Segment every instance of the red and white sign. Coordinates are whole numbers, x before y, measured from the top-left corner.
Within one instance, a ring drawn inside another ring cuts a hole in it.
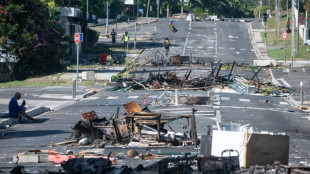
[[[282,34],[282,39],[285,40],[288,38],[288,35],[286,31],[285,30]]]
[[[266,29],[268,28],[267,25],[264,25],[263,28]]]
[[[80,34],[79,33],[75,33],[74,39],[76,44],[79,44],[80,40]]]

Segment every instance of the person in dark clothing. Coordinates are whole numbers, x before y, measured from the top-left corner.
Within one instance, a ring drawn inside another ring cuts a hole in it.
[[[167,36],[164,41],[164,45],[166,56],[168,55],[169,51],[169,49],[171,45],[169,41],[169,39]]]
[[[22,122],[23,116],[30,120],[37,122],[40,120],[37,120],[28,115],[25,111],[26,111],[26,109],[25,105],[26,105],[25,101],[23,101],[22,105],[19,106],[17,100],[19,100],[21,97],[21,93],[18,92],[17,91],[10,101],[9,104],[9,116],[12,118],[18,119],[18,122]]]
[[[116,33],[113,28],[111,33],[112,39],[112,44],[113,46],[116,42]]]

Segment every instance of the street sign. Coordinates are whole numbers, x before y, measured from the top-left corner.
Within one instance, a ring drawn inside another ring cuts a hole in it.
[[[80,40],[80,37],[79,33],[75,33],[74,38],[76,44],[79,44]]]
[[[263,28],[266,29],[267,29],[267,25],[264,25]]]
[[[285,40],[288,38],[287,32],[285,31],[283,31],[282,35],[282,39]]]

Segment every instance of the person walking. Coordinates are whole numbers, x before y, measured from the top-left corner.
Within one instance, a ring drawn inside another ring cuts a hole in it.
[[[167,36],[164,41],[164,45],[166,56],[168,56],[169,50],[169,49],[171,45],[169,41],[169,39]]]
[[[128,42],[130,37],[129,36],[127,30],[123,36],[122,41],[124,41],[124,48],[125,50],[128,49]]]
[[[116,33],[113,28],[111,34],[112,40],[112,44],[113,46],[116,42]]]

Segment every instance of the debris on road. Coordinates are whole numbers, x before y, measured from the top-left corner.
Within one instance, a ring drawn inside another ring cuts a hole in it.
[[[192,114],[175,116],[162,116],[161,113],[155,113],[150,111],[147,107],[142,109],[140,107],[135,101],[122,105],[127,112],[121,118],[119,115],[119,108],[116,114],[112,115],[108,120],[105,118],[99,119],[95,112],[93,111],[81,114],[83,120],[78,121],[72,128],[72,134],[67,141],[72,142],[71,145],[76,145],[81,146],[90,145],[93,147],[103,147],[107,145],[124,145],[141,147],[150,146],[165,146],[170,144],[175,146],[186,145],[197,145],[197,138],[195,116],[196,109],[192,109]],[[168,123],[180,119],[186,119],[187,123],[186,127],[190,127],[190,130],[184,129],[184,132],[177,132],[169,131],[163,127]],[[68,146],[71,144],[65,143],[58,143],[54,146],[64,145]]]

